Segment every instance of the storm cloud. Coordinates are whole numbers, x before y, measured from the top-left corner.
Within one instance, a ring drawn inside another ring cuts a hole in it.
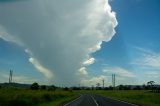
[[[117,25],[116,17],[114,12],[112,12],[111,8],[107,0],[66,0],[68,1],[60,0],[24,0],[22,1],[9,2],[1,3],[0,1],[0,38],[1,38],[7,41],[16,43],[24,49],[29,56],[29,61],[38,71],[42,73],[48,78],[52,79],[55,84],[62,83],[60,84],[70,85],[79,82],[82,76],[79,72],[87,74],[86,69],[86,65],[90,65],[95,61],[94,57],[90,57],[92,53],[100,49],[103,41],[108,41],[112,38],[115,33],[114,29]],[[83,69],[83,71],[78,71]]]

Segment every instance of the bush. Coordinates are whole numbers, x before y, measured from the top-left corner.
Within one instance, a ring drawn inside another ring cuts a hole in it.
[[[30,89],[31,88],[33,90],[38,90],[39,88],[39,84],[35,82],[31,85]]]
[[[46,88],[46,85],[42,85],[41,88],[42,90],[46,90],[47,86]]]
[[[135,86],[137,87],[133,88],[133,90],[141,90],[141,87],[139,86]]]
[[[72,90],[81,90],[80,87],[72,87]]]
[[[64,90],[67,91],[70,89],[67,87],[65,87]]]
[[[130,86],[120,85],[119,85],[118,89],[121,90],[131,90],[131,87]]]
[[[49,87],[48,90],[50,91],[54,91],[58,88],[57,87],[53,85]]]
[[[44,94],[43,96],[43,100],[44,99],[47,101],[51,101],[52,99],[52,95],[47,93],[48,94]]]

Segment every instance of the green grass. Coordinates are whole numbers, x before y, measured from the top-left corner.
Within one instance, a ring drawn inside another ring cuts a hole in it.
[[[62,106],[62,104],[65,104],[69,102],[78,97],[78,95],[73,96],[64,98],[62,98],[58,99],[60,100],[50,102],[48,103],[44,103],[37,105],[40,106]]]
[[[130,90],[126,91],[120,90],[117,90],[113,91],[95,91],[91,92],[94,93],[109,97],[122,100],[137,104],[143,106],[160,106],[160,93],[153,93],[148,91],[140,90]]]
[[[78,95],[77,94],[73,92],[69,91],[57,90],[54,92],[55,91],[39,90],[31,90],[27,89],[29,90],[21,89],[12,89],[14,88],[10,89],[9,88],[7,89],[0,89],[0,106],[37,106],[35,105],[40,106],[50,106],[49,104],[51,104],[53,106],[57,106],[63,102],[67,101],[74,98],[74,97]],[[43,105],[44,103],[45,105]],[[47,103],[48,105],[46,105]]]
[[[93,93],[109,97],[126,101],[137,104],[143,106],[160,106],[160,93],[153,93],[148,91],[140,90],[127,90],[129,91],[117,90],[113,91],[103,90],[83,91],[71,91],[57,90],[54,92],[55,91],[42,90],[38,90],[20,89],[8,88],[2,89],[1,87],[0,92],[0,106],[59,106],[68,102],[79,96],[79,93]]]

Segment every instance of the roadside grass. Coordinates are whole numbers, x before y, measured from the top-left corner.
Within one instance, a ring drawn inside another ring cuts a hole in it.
[[[48,102],[37,105],[38,106],[60,106],[64,105],[69,102],[73,100],[79,96],[77,95],[74,96],[63,98],[58,99],[58,100],[47,103]]]
[[[1,88],[0,91],[0,106],[60,106],[74,99],[80,95],[78,94],[88,93],[92,93],[101,95],[112,98],[126,101],[132,103],[137,104],[141,106],[160,106],[160,93],[155,93],[144,90],[81,90],[75,91],[67,90],[67,91],[60,89],[55,90],[57,91],[39,90],[20,89],[12,88]]]
[[[104,96],[109,97],[116,99],[127,101],[131,103],[137,104],[141,106],[160,106],[160,93],[155,93],[144,90],[120,90],[110,91],[98,90],[100,91],[96,90],[91,92],[92,93],[99,94]]]
[[[0,89],[0,106],[52,106],[50,105],[55,106],[57,106],[66,101],[68,101],[76,97],[77,95],[77,94],[71,91],[58,90],[54,91],[42,90],[36,90],[22,89],[6,88],[4,89]]]

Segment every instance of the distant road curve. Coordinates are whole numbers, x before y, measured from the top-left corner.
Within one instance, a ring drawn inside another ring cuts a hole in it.
[[[82,94],[80,97],[64,105],[65,106],[139,106],[134,104],[133,104],[126,102],[118,100],[116,100],[102,96],[98,95],[90,94]]]

